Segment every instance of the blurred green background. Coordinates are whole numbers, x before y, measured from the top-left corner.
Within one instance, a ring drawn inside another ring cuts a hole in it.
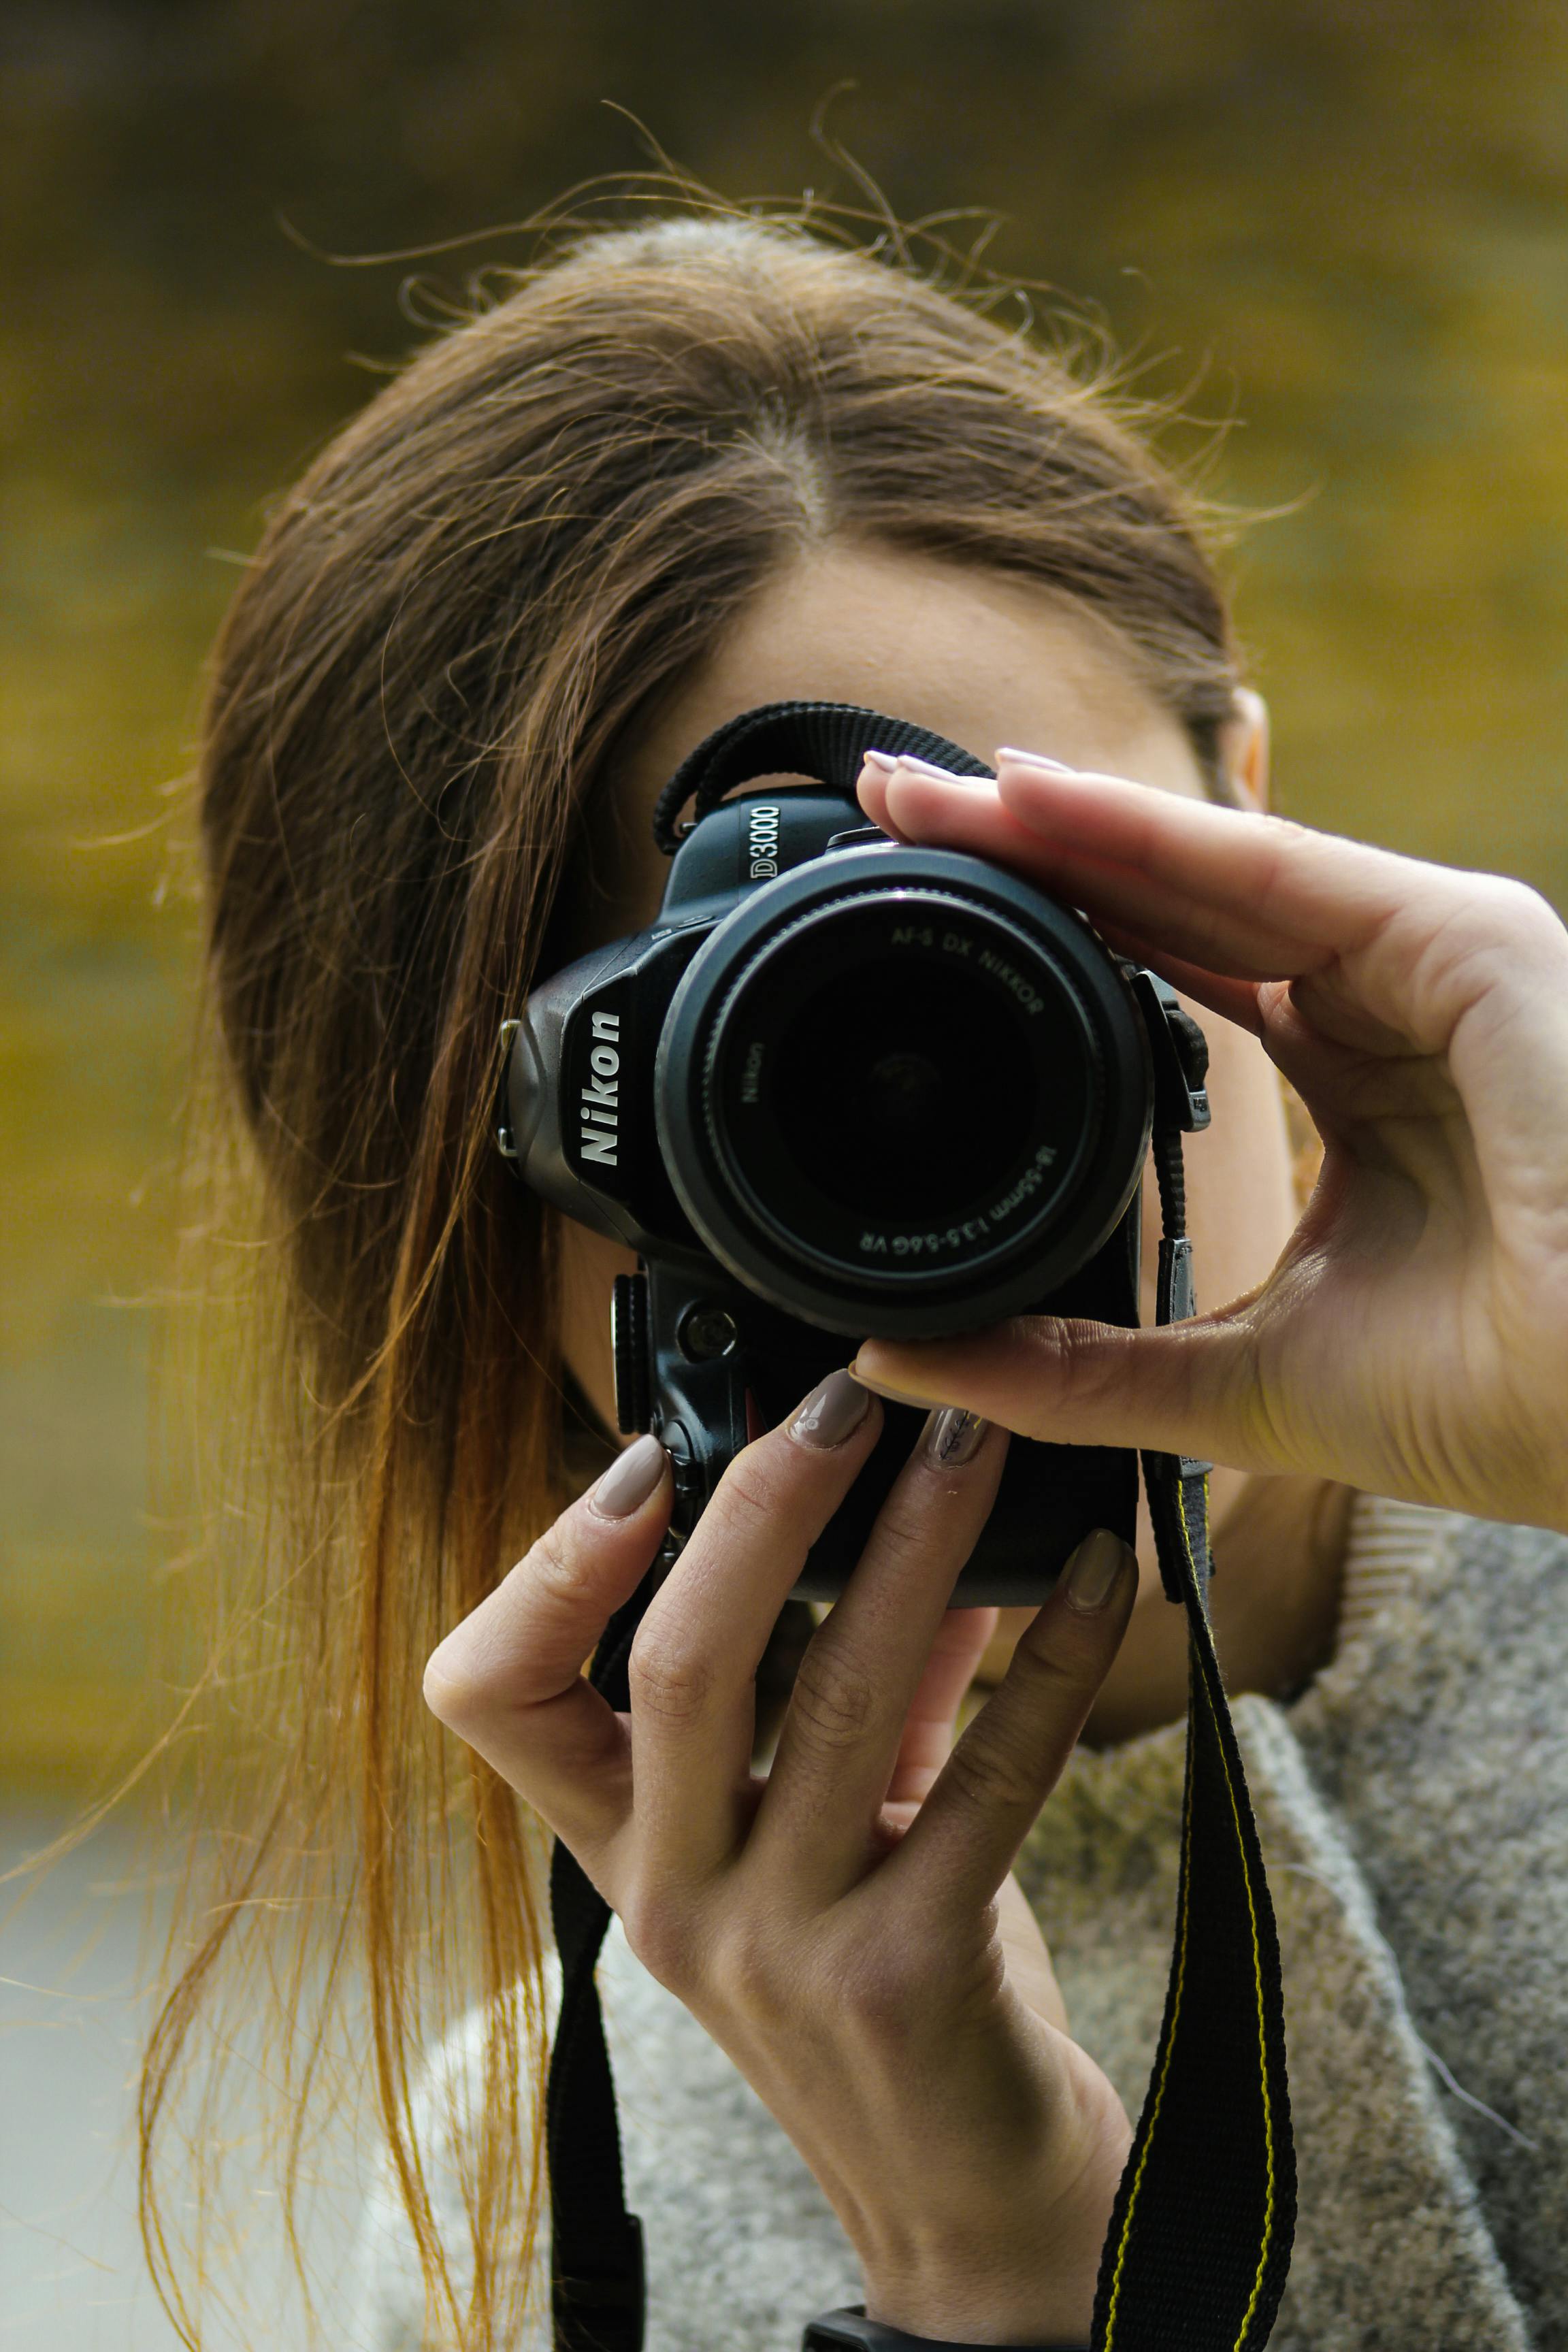
[[[130,1753],[161,1704],[144,1689],[157,1539],[145,1520],[145,1293],[167,1270],[170,1167],[188,1017],[192,910],[166,893],[168,786],[189,759],[199,664],[267,499],[416,340],[404,263],[331,263],[488,230],[418,275],[455,291],[475,267],[524,257],[530,241],[504,230],[582,177],[645,162],[624,109],[724,194],[857,194],[853,177],[810,134],[829,91],[828,125],[905,217],[975,205],[1001,215],[991,262],[1088,301],[1163,391],[1191,383],[1194,415],[1231,420],[1210,487],[1226,499],[1285,511],[1251,532],[1233,565],[1242,627],[1278,719],[1280,798],[1297,814],[1419,853],[1521,873],[1568,907],[1563,780],[1568,726],[1568,13],[1558,1],[1274,0],[1254,6],[1205,0],[100,0],[10,4],[0,26],[0,419],[6,440],[0,971],[0,1775],[69,1790]]]

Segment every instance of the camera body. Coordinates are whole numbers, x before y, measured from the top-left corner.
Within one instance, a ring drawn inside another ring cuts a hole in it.
[[[1155,1116],[1187,1128],[1207,1123],[1201,1036],[1164,982],[1111,955],[1083,918],[982,860],[953,851],[900,845],[865,824],[845,790],[752,786],[703,814],[676,849],[659,918],[645,930],[590,953],[537,987],[510,1023],[499,1143],[521,1178],[560,1211],[637,1253],[639,1273],[616,1279],[613,1315],[617,1415],[622,1431],[655,1430],[674,1465],[673,1549],[686,1538],[732,1457],[871,1336],[931,1339],[1031,1312],[1134,1326],[1139,1318],[1139,1184]],[[1076,1543],[1094,1526],[1133,1538],[1138,1487],[1131,1451],[1013,1439],[994,1510],[953,1593],[953,1605],[1038,1603]],[[830,1601],[846,1584],[923,1416],[889,1403],[879,1444],[805,1563],[795,1597]]]

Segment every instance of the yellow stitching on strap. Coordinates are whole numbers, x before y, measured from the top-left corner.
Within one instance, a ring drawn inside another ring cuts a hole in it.
[[[1182,1838],[1181,1901],[1178,1917],[1175,1984],[1169,2029],[1147,2129],[1125,2211],[1107,2311],[1104,2352],[1110,2352],[1115,2329],[1123,2270],[1136,2210],[1163,2105],[1182,2006],[1187,1948],[1192,1804],[1192,1776],[1189,1769],[1184,1791]],[[1184,1542],[1195,1591],[1198,1588],[1184,1513],[1180,1512]]]
[[[1176,1981],[1168,2036],[1152,2107],[1126,2210],[1108,2306],[1104,2352],[1110,2352],[1116,2323],[1122,2273],[1143,2175],[1160,2116],[1183,2000],[1187,1943],[1189,1877],[1187,1865],[1191,1819],[1191,1774],[1184,1796],[1182,1843],[1183,1855],[1182,1898],[1178,1922]]]
[[[1271,2246],[1275,2214],[1275,2155],[1258,1916],[1237,1797],[1225,1745],[1222,1738],[1217,1743],[1237,1837],[1249,1914],[1258,2017],[1260,2078],[1266,2136],[1266,2207],[1260,2255],[1251,2294],[1232,2352],[1241,2352],[1255,2315]],[[1190,1843],[1192,1813],[1192,1776],[1189,1771],[1184,1812],[1182,1848],[1182,1906],[1178,1923],[1176,1980],[1169,2032],[1148,2126],[1124,2217],[1107,2312],[1104,2352],[1110,2352],[1126,2256],[1143,2175],[1160,2116],[1181,2010],[1187,1947]],[[1176,1514],[1193,1590],[1206,1624],[1206,1614],[1184,1498],[1179,1496]],[[1212,1722],[1218,1721],[1207,1664],[1200,1652],[1200,1681]],[[1206,1525],[1210,1482],[1204,1478],[1204,1507]]]
[[[1258,2017],[1260,2082],[1266,2136],[1266,2207],[1260,2254],[1252,2293],[1232,2352],[1241,2352],[1255,2315],[1271,2246],[1275,2211],[1275,2158],[1272,2109],[1269,2086],[1265,2008],[1257,1911],[1236,1792],[1224,1741],[1218,1741],[1219,1754],[1233,1816],[1249,1913]],[[1196,1585],[1197,1578],[1184,1508],[1180,1513],[1186,1558]],[[1218,1719],[1205,1669],[1203,1679],[1212,1719]],[[1205,1475],[1204,1488],[1205,1522],[1208,1500],[1208,1480]]]

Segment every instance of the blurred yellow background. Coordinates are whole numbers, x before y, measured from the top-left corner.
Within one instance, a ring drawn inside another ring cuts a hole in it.
[[[709,0],[55,0],[6,11],[0,99],[1,417],[7,447],[0,966],[0,1776],[68,1793],[131,1754],[163,1703],[145,1687],[157,1539],[145,1517],[147,1291],[164,1276],[195,918],[166,892],[168,786],[189,759],[199,664],[267,499],[416,338],[405,262],[332,263],[489,230],[417,273],[438,290],[531,249],[506,229],[582,177],[646,162],[626,108],[679,161],[728,195],[858,195],[853,175],[809,131],[828,93],[827,124],[906,219],[975,205],[1002,216],[988,261],[1087,300],[1159,392],[1188,386],[1195,417],[1230,420],[1209,487],[1223,499],[1283,511],[1250,532],[1233,566],[1243,631],[1277,716],[1279,797],[1298,815],[1409,850],[1524,875],[1568,908],[1568,14],[1556,0],[805,0],[721,8]]]

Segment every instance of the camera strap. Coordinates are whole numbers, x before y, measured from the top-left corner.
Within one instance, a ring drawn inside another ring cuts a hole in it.
[[[552,1924],[561,1969],[560,2009],[552,2046],[546,2093],[546,2147],[551,2204],[553,2352],[642,2352],[646,2284],[641,2222],[626,2210],[616,2097],[595,1971],[611,1913],[567,1847],[557,1838],[552,1848],[550,1882]],[[619,1712],[629,1708],[628,1662],[635,1632],[665,1572],[662,1558],[607,1625],[590,1670],[589,1682]]]
[[[1189,1706],[1174,1948],[1154,2065],[1102,2253],[1093,2320],[1093,2352],[1253,2352],[1268,2341],[1288,2273],[1296,2209],[1295,2165],[1288,2090],[1281,1971],[1274,1916],[1241,1756],[1215,1654],[1206,1599],[1211,1574],[1207,1462],[1146,1451],[1141,1458],[1165,1594],[1186,1609],[1189,1635]],[[1168,1325],[1195,1312],[1179,1130],[1157,1125],[1151,1148],[1163,1206],[1155,1321]]]
[[[1189,1706],[1174,1949],[1153,2070],[1102,2252],[1093,2321],[1092,2352],[1254,2352],[1268,2341],[1288,2273],[1296,2208],[1279,1941],[1244,1770],[1209,1623],[1208,1464],[1145,1451],[1142,1460],[1164,1591],[1186,1611],[1189,1633]],[[556,1842],[551,1870],[552,1919],[562,1968],[562,1997],[546,2095],[555,2352],[642,2352],[645,2290],[641,2227],[626,2204],[615,2094],[594,1971],[611,1913],[566,1848]],[[912,751],[963,774],[990,774],[981,762],[924,730],[847,706],[795,703],[743,715],[700,746],[660,795],[654,825],[661,847],[674,848],[680,809],[695,793],[698,817],[734,785],[763,773],[813,773],[849,793],[867,747]],[[1167,1325],[1194,1312],[1179,1126],[1157,1116],[1151,1150],[1163,1205],[1156,1321]],[[590,1682],[617,1710],[628,1707],[627,1664],[635,1631],[667,1570],[661,1559],[605,1630],[590,1671]]]

